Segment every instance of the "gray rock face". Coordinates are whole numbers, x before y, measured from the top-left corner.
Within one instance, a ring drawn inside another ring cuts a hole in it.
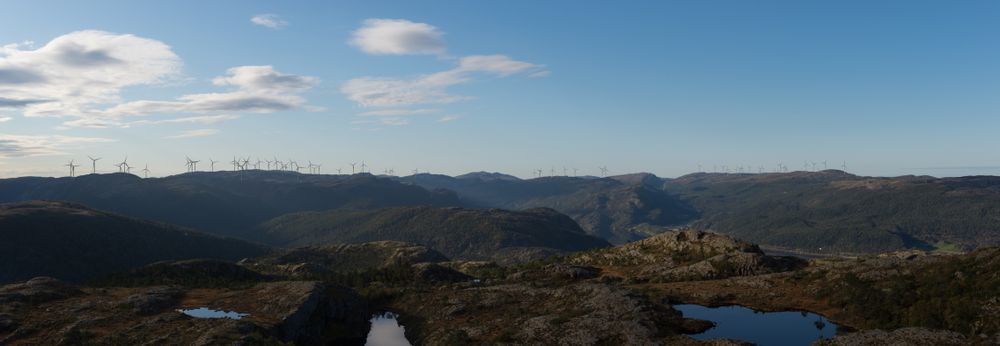
[[[160,312],[176,305],[184,294],[183,290],[177,287],[153,287],[144,292],[128,296],[122,303],[122,307],[130,308],[135,314],[146,315]]]

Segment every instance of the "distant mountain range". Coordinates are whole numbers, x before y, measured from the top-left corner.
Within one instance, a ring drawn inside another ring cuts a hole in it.
[[[557,254],[610,246],[606,241],[586,234],[572,219],[551,209],[532,209],[521,211],[511,211],[495,209],[481,210],[456,208],[400,207],[375,210],[333,210],[321,212],[303,212],[278,217],[263,224],[257,233],[262,235],[261,240],[269,244],[286,247],[346,243],[360,243],[384,240],[401,241],[425,245],[453,259],[470,260],[491,260],[501,263],[517,263]]]
[[[1000,244],[1000,177],[978,176],[955,178],[937,178],[922,176],[906,176],[890,178],[861,177],[835,170],[818,172],[798,172],[774,174],[692,174],[664,182],[665,189],[700,211],[702,218],[693,225],[697,228],[710,229],[729,234],[760,244],[822,252],[878,252],[911,248],[950,250],[967,250],[980,246]]]
[[[765,246],[812,252],[868,253],[912,248],[951,251],[969,250],[980,246],[1000,244],[1000,177],[937,178],[922,176],[884,178],[862,177],[835,170],[761,174],[725,174],[699,173],[668,180],[645,172],[611,177],[547,177],[523,179],[500,173],[476,172],[455,177],[422,173],[405,177],[378,177],[368,174],[344,175],[310,175],[275,171],[199,172],[155,179],[143,179],[127,174],[88,175],[75,178],[20,178],[0,180],[0,203],[42,199],[68,201],[136,218],[165,222],[216,234],[285,245],[314,244],[299,230],[270,239],[262,238],[262,230],[273,231],[275,225],[268,220],[299,212],[322,212],[338,218],[384,217],[388,208],[426,206],[423,212],[436,214],[441,207],[522,210],[547,207],[572,218],[586,234],[619,244],[646,238],[676,227],[690,227],[730,234]],[[417,239],[382,238],[360,234],[354,237],[330,238],[322,241],[364,241],[393,240],[421,242]],[[462,251],[450,252],[431,246],[451,257]],[[343,225],[344,229],[357,230],[361,226]]]
[[[421,205],[436,206],[459,206],[459,200],[453,192],[439,190],[433,191],[366,174],[346,175],[307,175],[290,172],[260,171],[237,172],[196,172],[161,178],[145,179],[129,174],[86,175],[74,178],[43,178],[31,177],[0,180],[0,203],[30,200],[57,200],[81,203],[90,207],[140,218],[164,222],[193,228],[219,235],[246,237],[245,231],[264,221],[284,214],[301,211],[337,209],[358,209]]]
[[[266,247],[234,239],[216,237],[169,225],[145,221],[94,210],[78,205],[60,202],[41,202],[35,201],[0,205],[0,283],[14,282],[40,276],[50,276],[69,281],[82,281],[92,279],[104,274],[125,270],[159,261],[195,258],[212,258],[230,260],[259,256],[269,251]]]

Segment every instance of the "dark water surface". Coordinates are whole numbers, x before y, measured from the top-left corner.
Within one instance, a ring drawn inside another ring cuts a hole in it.
[[[716,326],[702,333],[689,336],[699,340],[725,338],[751,342],[764,346],[801,345],[807,345],[822,338],[830,338],[836,335],[837,325],[819,315],[805,312],[760,312],[740,306],[729,306],[714,308],[690,304],[672,306],[677,310],[681,311],[686,318],[695,318],[714,322]]]

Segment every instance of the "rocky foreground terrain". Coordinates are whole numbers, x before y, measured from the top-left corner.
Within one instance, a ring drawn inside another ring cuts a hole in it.
[[[398,313],[409,341],[416,345],[504,344],[517,345],[743,345],[739,340],[696,340],[688,336],[713,327],[712,322],[687,318],[674,308],[674,304],[741,305],[763,311],[813,311],[842,326],[842,336],[816,342],[820,345],[945,345],[1000,343],[1000,249],[984,249],[965,255],[944,255],[910,251],[864,257],[805,260],[767,255],[753,244],[706,231],[671,231],[642,241],[504,267],[488,261],[457,261],[423,245],[391,241],[284,249],[235,262],[209,259],[159,262],[78,284],[42,277],[0,287],[0,344],[20,345],[137,344],[251,345],[260,344],[364,344],[372,314],[387,310]],[[181,313],[179,309],[203,308],[247,314],[240,320],[195,318]]]
[[[258,283],[243,289],[203,289],[168,286],[97,288],[72,286],[51,278],[39,277],[20,284],[0,287],[0,345],[29,345],[50,344],[61,345],[102,344],[140,345],[177,344],[191,345],[260,344],[287,342],[305,344],[363,340],[369,315],[364,300],[350,289],[311,281],[287,281]],[[240,320],[192,318],[177,310],[201,307],[246,313],[246,318]]]

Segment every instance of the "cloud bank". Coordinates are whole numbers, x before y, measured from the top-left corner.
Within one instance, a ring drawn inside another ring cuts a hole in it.
[[[0,52],[0,109],[20,109],[26,117],[49,116],[85,116],[98,105],[120,102],[120,91],[126,87],[162,83],[180,74],[182,62],[169,46],[159,41],[126,34],[118,34],[93,30],[74,32],[57,37],[39,49],[22,49],[21,44],[5,45]]]

